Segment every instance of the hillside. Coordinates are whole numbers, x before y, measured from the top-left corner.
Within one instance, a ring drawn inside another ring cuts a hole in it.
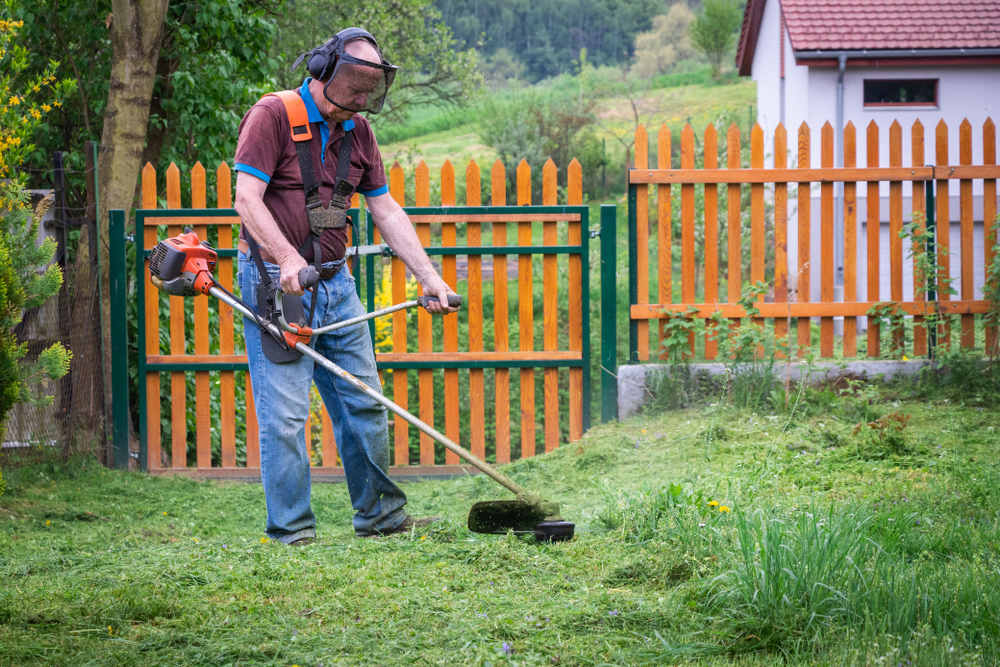
[[[748,80],[742,80],[732,85],[689,85],[652,90],[643,104],[642,120],[652,129],[666,122],[678,136],[683,126],[689,119],[699,136],[709,122],[727,125],[734,121],[746,129],[751,112],[750,107],[756,105],[756,84]],[[460,173],[470,159],[475,159],[481,168],[490,165],[498,156],[492,147],[483,144],[478,134],[474,109],[457,116],[465,121],[455,127],[381,145],[381,150],[387,167],[398,161],[409,173],[421,158],[427,163],[432,173],[432,182],[446,159],[451,160]],[[608,129],[594,127],[597,140],[606,140],[608,155],[622,163],[623,151],[615,134],[630,134],[633,130],[629,122],[630,104],[625,97],[600,98],[595,110]],[[410,123],[429,125],[433,120],[446,114],[428,110],[419,110]]]

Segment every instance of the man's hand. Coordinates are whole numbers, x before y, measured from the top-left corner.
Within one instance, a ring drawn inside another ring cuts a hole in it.
[[[438,298],[438,302],[432,302],[428,304],[427,311],[433,314],[453,313],[458,311],[458,308],[453,308],[448,306],[448,294],[456,294],[439,276],[435,275],[423,284],[425,295]]]
[[[300,270],[308,266],[306,261],[298,252],[287,256],[280,261],[280,285],[283,292],[289,295],[300,296],[305,292],[299,283],[298,277]]]

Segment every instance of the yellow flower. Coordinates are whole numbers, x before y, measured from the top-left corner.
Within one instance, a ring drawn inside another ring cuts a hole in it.
[[[907,358],[904,354],[902,357],[903,362],[904,361],[909,361],[908,356]]]
[[[40,119],[42,117],[41,116],[40,112],[36,109],[31,109],[30,113],[32,117],[36,120]]]
[[[720,506],[719,509],[720,512],[726,513],[730,512],[730,508],[726,506]]]
[[[163,515],[166,516],[169,514],[167,512],[163,512]]]
[[[421,536],[420,540],[424,540],[428,537],[426,535],[422,535],[424,536]]]
[[[112,626],[109,625],[108,628],[108,632],[109,636],[113,634]]]
[[[51,111],[52,107],[51,106],[47,104],[43,104],[42,107],[43,111],[47,112]]]
[[[709,507],[715,507],[719,506],[719,502],[717,501],[710,501],[708,504]]]
[[[53,103],[55,107],[60,107],[61,105],[61,103],[57,100],[58,101],[54,101],[54,103]]]
[[[8,101],[11,106],[15,106],[19,104],[20,103],[20,99],[16,96],[11,96]]]
[[[267,537],[263,537],[262,539],[261,537],[260,543],[263,544],[268,543],[270,540],[271,539]]]
[[[51,524],[51,521],[49,520],[47,520],[45,525],[48,526],[52,525]]]

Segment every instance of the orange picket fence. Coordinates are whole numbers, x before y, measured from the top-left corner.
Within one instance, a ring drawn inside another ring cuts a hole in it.
[[[388,396],[481,457],[500,463],[578,440],[589,425],[590,386],[588,220],[588,207],[582,205],[582,172],[576,159],[566,169],[566,204],[558,204],[557,169],[550,159],[542,170],[540,206],[533,201],[531,169],[523,160],[516,170],[517,206],[507,206],[507,173],[499,160],[488,174],[491,205],[482,206],[481,172],[474,161],[465,170],[465,204],[457,206],[455,169],[446,161],[440,173],[440,205],[431,205],[430,169],[422,162],[416,167],[412,189],[416,206],[406,208],[420,240],[451,287],[466,296],[462,312],[435,319],[425,312],[392,314],[391,324],[371,325],[379,371]],[[158,208],[156,172],[148,163],[142,173],[142,208],[136,212],[138,250],[145,261],[138,269],[140,430],[142,467],[152,473],[239,478],[259,478],[260,453],[256,419],[239,322],[228,307],[203,296],[186,299],[161,295],[149,281],[148,256],[157,242],[190,226],[219,250],[217,277],[223,288],[240,294],[234,279],[234,237],[240,220],[232,207],[231,172],[225,162],[216,169],[215,209],[208,208],[205,171],[199,162],[191,172],[190,208],[181,208],[180,171],[172,164],[165,173],[166,209]],[[458,457],[397,418],[392,423],[393,474],[425,476],[464,472]],[[368,255],[355,279],[369,309],[402,301],[421,291],[398,258]],[[330,416],[319,400],[305,428],[315,478],[342,479]],[[351,214],[369,246],[382,242],[356,195]],[[396,162],[389,172],[390,195],[402,205],[407,187],[404,171]],[[508,292],[516,284],[516,301]]]
[[[671,163],[671,130],[661,126],[656,139],[657,167],[649,167],[649,138],[643,126],[636,133],[635,167],[629,176],[630,256],[631,261],[630,360],[666,359],[661,343],[665,336],[667,314],[695,309],[694,317],[707,317],[716,312],[736,323],[748,314],[737,302],[747,283],[767,282],[772,294],[759,297],[759,322],[771,318],[776,337],[783,340],[794,317],[799,355],[811,346],[811,319],[819,318],[819,356],[835,356],[835,318],[843,317],[842,356],[857,357],[859,317],[867,317],[875,306],[913,320],[912,355],[928,354],[927,315],[960,314],[960,344],[967,349],[975,345],[975,317],[990,311],[990,302],[977,296],[976,281],[986,284],[996,242],[997,178],[995,125],[989,118],[982,127],[982,163],[973,165],[973,128],[966,119],[959,128],[958,164],[952,164],[946,123],[936,125],[933,166],[925,166],[924,128],[918,119],[910,128],[910,166],[903,166],[903,129],[897,120],[890,125],[888,165],[879,155],[879,127],[872,121],[865,131],[866,166],[857,166],[857,129],[849,122],[843,132],[843,168],[834,167],[834,128],[827,122],[820,131],[820,169],[811,167],[811,129],[803,122],[793,149],[798,163],[789,168],[786,129],[779,124],[773,138],[773,166],[765,168],[765,136],[759,124],[751,130],[749,164],[743,164],[740,131],[733,124],[725,137],[726,168],[719,168],[719,136],[709,124],[696,152],[696,136],[689,124],[681,132],[679,169]],[[924,247],[915,238],[935,240],[940,279],[953,280],[951,255],[956,253],[961,275],[952,286],[956,296],[940,290],[930,302],[911,259]],[[843,298],[835,301],[835,186],[842,182]],[[866,356],[881,355],[879,323],[868,316]],[[954,247],[948,182],[958,180],[958,245]],[[883,238],[881,183],[888,183],[888,248]],[[703,344],[704,357],[714,360],[718,354],[718,337],[710,329]],[[819,248],[814,247],[813,191],[819,187]],[[680,242],[680,293],[677,299],[672,259],[676,243]],[[671,212],[677,198],[676,185],[680,196],[680,238],[675,238]],[[982,182],[981,218],[975,218],[973,182]],[[910,218],[919,224],[906,248],[901,233]],[[910,353],[895,328],[892,346],[894,354]],[[982,243],[983,266],[976,275],[975,244]],[[996,329],[986,329],[986,348],[997,345]],[[744,264],[747,211],[749,216],[749,265]],[[888,262],[889,290],[880,287],[880,276]],[[796,243],[790,246],[789,222],[794,215]],[[819,301],[813,302],[812,281],[819,278]],[[942,326],[941,339],[950,345],[950,329]],[[936,205],[928,209],[925,193],[935,194]],[[904,283],[912,286],[912,299],[904,300]],[[720,221],[720,192],[724,189],[726,202]],[[795,249],[795,265],[789,266],[790,247]],[[655,302],[650,301],[650,283],[656,286]],[[859,217],[860,197],[864,197],[864,215]],[[649,324],[659,319],[659,335]],[[904,197],[904,183],[911,183],[909,195]],[[720,253],[726,253],[725,267],[720,266]],[[789,184],[797,184],[790,197]]]

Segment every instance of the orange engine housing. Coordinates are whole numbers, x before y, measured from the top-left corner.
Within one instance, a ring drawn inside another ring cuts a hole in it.
[[[166,239],[157,245],[150,257],[150,268],[153,283],[160,289],[176,296],[191,296],[199,294],[208,294],[211,287],[216,284],[213,275],[217,260],[217,252],[205,242],[200,241],[196,233],[191,230],[178,236]]]

